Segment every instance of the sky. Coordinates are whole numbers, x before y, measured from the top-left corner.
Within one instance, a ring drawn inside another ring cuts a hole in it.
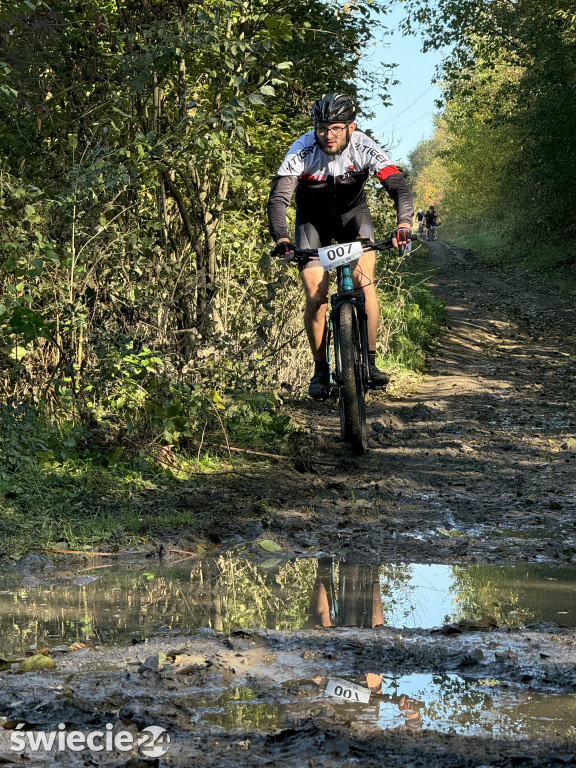
[[[442,61],[442,54],[437,51],[421,52],[422,40],[418,37],[403,36],[398,32],[389,36],[379,36],[378,44],[369,55],[371,64],[376,67],[379,62],[394,63],[398,65],[394,71],[394,77],[401,82],[390,89],[392,104],[387,108],[375,101],[370,105],[376,114],[375,119],[359,121],[359,127],[371,129],[375,138],[389,153],[394,161],[399,163],[408,161],[408,154],[423,139],[430,138],[433,132],[433,114],[438,111],[434,103],[441,95],[440,87],[433,83],[436,66]],[[405,12],[400,6],[385,16],[385,26],[394,31]]]

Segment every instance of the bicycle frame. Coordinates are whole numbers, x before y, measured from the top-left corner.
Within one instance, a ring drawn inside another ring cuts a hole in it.
[[[342,381],[334,379],[334,372],[339,380],[341,376],[341,365],[338,359],[332,361],[331,342],[333,335],[336,358],[339,341],[336,337],[335,328],[338,324],[340,311],[343,304],[349,302],[354,306],[359,329],[362,361],[361,365],[362,371],[362,381],[365,392],[369,387],[368,345],[367,318],[365,310],[365,299],[363,291],[354,291],[352,276],[352,270],[349,263],[337,268],[337,291],[330,296],[331,308],[326,345],[327,349],[327,358],[330,370],[331,386],[336,391]]]

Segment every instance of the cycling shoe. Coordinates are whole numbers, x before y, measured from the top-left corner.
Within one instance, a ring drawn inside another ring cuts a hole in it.
[[[329,371],[319,371],[314,374],[310,382],[308,391],[310,396],[315,399],[328,399],[330,392],[330,376]]]
[[[370,385],[374,388],[381,388],[385,389],[389,382],[389,378],[387,374],[379,369],[375,364],[371,364],[369,367]]]

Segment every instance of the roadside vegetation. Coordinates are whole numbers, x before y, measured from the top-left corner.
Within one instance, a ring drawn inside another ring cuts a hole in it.
[[[429,259],[429,249],[425,242],[413,242],[411,254],[402,257],[392,251],[381,263],[377,275],[379,281],[377,290],[380,304],[379,351],[378,360],[381,367],[391,374],[391,381],[386,393],[396,394],[417,383],[425,369],[427,356],[432,353],[443,331],[444,323],[444,304],[431,291],[427,284],[434,279],[435,270]]]
[[[319,93],[342,90],[358,98],[378,92],[386,103],[389,69],[364,69],[363,56],[385,2],[327,3],[323,0],[171,2],[64,2],[57,3],[7,1],[0,10],[0,497],[0,552],[57,544],[73,548],[138,541],[165,531],[202,524],[202,510],[184,510],[176,503],[184,485],[207,473],[234,472],[263,453],[296,455],[308,438],[303,427],[287,414],[286,400],[301,397],[309,363],[302,325],[301,291],[294,270],[270,261],[264,208],[270,180],[293,137],[309,128],[309,106]],[[428,301],[420,277],[404,275],[397,264],[384,271],[383,353],[400,369],[421,369],[429,339],[418,339],[419,328],[429,331]],[[383,236],[393,227],[389,203],[380,195],[373,201]]]

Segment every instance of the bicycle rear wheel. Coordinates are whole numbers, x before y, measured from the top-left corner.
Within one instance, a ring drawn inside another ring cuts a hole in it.
[[[367,449],[366,424],[364,390],[362,378],[362,359],[357,318],[355,310],[351,303],[345,302],[340,306],[338,335],[334,338],[340,348],[336,351],[339,365],[340,413],[342,438],[351,444],[353,452],[359,454],[364,453]]]

